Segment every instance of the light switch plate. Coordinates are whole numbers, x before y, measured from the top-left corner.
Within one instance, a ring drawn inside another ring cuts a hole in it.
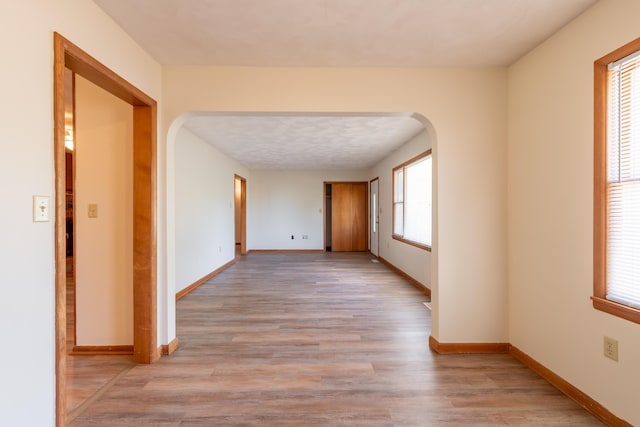
[[[88,218],[97,218],[98,216],[98,205],[95,203],[91,203],[89,204],[88,205]]]
[[[33,222],[48,222],[50,219],[50,204],[48,196],[33,196]]]

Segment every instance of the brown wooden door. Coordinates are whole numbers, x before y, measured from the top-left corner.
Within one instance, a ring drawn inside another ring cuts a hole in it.
[[[331,236],[332,244],[332,251],[366,251],[368,248],[368,224],[367,205],[368,191],[367,182],[361,183],[332,183],[332,207],[331,211],[332,219]]]

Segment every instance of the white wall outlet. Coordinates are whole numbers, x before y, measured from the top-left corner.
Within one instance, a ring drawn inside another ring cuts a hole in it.
[[[48,222],[50,219],[50,204],[48,196],[33,196],[33,222]]]
[[[618,360],[618,341],[612,338],[605,336],[603,342],[604,348],[604,356],[613,360],[617,362]]]
[[[302,239],[304,240],[308,240],[309,236],[307,235],[302,235]]]

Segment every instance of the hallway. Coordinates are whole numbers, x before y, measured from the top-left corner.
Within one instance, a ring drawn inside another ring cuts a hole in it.
[[[547,425],[601,425],[596,419],[509,355],[438,355],[429,351],[430,311],[424,306],[425,296],[382,264],[374,263],[367,253],[321,253],[313,254],[252,254],[240,258],[237,263],[177,302],[177,334],[181,344],[177,352],[151,365],[136,365],[125,371],[71,422],[72,426],[104,425],[113,426],[151,425],[174,426],[204,425],[211,426],[316,426]]]

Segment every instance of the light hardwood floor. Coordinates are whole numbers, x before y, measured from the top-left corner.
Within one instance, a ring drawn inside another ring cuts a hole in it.
[[[240,258],[239,262],[177,302],[177,333],[181,344],[178,351],[154,364],[129,366],[71,421],[71,426],[197,426],[493,426],[500,425],[555,426],[602,425],[592,416],[509,355],[436,355],[429,350],[430,313],[423,303],[425,296],[382,264],[371,262],[371,256],[363,253],[253,254]]]

